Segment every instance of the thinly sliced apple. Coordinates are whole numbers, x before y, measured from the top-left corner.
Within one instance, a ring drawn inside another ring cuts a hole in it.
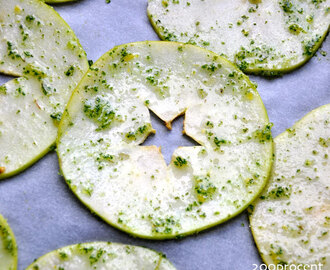
[[[214,53],[192,45],[170,42],[140,42],[116,47],[104,55],[85,76],[73,94],[59,127],[58,152],[61,170],[68,184],[81,201],[101,217],[112,225],[138,237],[160,239],[171,238],[197,232],[225,221],[243,211],[258,195],[266,183],[271,166],[272,142],[269,121],[263,104],[254,86],[247,77],[230,63]],[[185,112],[184,132],[202,145],[193,147],[180,147],[174,153],[172,162],[167,166],[159,149],[155,146],[139,146],[153,130],[151,124],[148,108],[161,118],[169,128],[173,119]]]
[[[49,151],[55,141],[57,132],[57,124],[60,119],[66,104],[73,90],[88,68],[86,55],[74,33],[58,14],[52,8],[38,0],[0,0],[0,72],[18,76],[18,78],[8,82],[0,87],[0,179],[14,175],[29,166]]]
[[[137,270],[141,269],[150,270],[175,270],[175,267],[166,259],[164,255],[149,249],[135,246],[114,243],[98,242],[86,243],[69,246],[53,251],[43,256],[30,265],[26,270],[47,270],[54,269],[77,270],[75,269],[84,270],[104,269],[119,270],[123,269],[128,270]]]
[[[262,195],[254,204],[250,218],[251,228],[258,248],[263,259],[268,264],[301,265],[323,264],[323,267],[318,269],[330,270],[330,181],[329,177],[330,173],[329,155],[330,151],[330,104],[321,107],[308,114],[293,126],[275,139],[275,160],[271,178]]]
[[[329,14],[330,0],[317,1],[303,0],[213,0],[204,1],[196,0],[189,1],[169,0],[149,0],[148,15],[153,27],[162,39],[172,41],[179,41],[202,46],[219,54],[234,62],[246,73],[261,74],[270,76],[291,71],[303,64],[312,57],[323,41],[329,28]]]
[[[7,222],[0,214],[0,270],[16,270],[17,268],[17,248],[15,239],[14,235]]]

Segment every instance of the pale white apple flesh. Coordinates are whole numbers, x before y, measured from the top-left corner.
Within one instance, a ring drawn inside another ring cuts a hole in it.
[[[15,239],[14,235],[7,222],[0,214],[0,270],[16,270],[17,268],[17,248]]]
[[[46,153],[55,142],[57,131],[57,125],[72,92],[88,68],[86,55],[74,33],[53,8],[37,0],[0,0],[0,72],[20,77],[0,86],[0,179],[14,175],[29,166]]]
[[[68,246],[51,252],[43,256],[30,265],[26,270],[52,270],[56,269],[75,270],[92,270],[96,269],[103,270],[119,270],[123,269],[128,270],[137,270],[141,269],[148,270],[175,270],[176,268],[166,259],[165,255],[146,248],[135,246],[114,243],[98,242],[86,243]]]
[[[265,108],[255,87],[246,76],[230,63],[214,53],[195,46],[171,42],[141,42],[116,47],[104,55],[87,73],[74,92],[60,125],[57,149],[61,170],[69,186],[82,202],[94,212],[113,226],[139,237],[160,239],[176,237],[197,232],[225,221],[243,211],[258,195],[266,183],[270,171],[273,150],[270,126]],[[184,132],[201,145],[193,147],[181,147],[175,150],[171,163],[167,166],[159,149],[155,146],[139,146],[153,132],[148,107],[170,127],[173,119],[185,113]]]
[[[251,228],[259,251],[263,259],[267,264],[298,265],[309,265],[321,263],[323,267],[318,269],[330,270],[330,165],[329,161],[330,149],[330,104],[318,108],[309,113],[291,128],[275,138],[275,160],[270,180],[259,199],[253,205],[250,218]]]
[[[209,0],[205,1],[195,0],[189,1],[155,0],[149,0],[148,9],[148,16],[154,28],[162,39],[172,41],[180,41],[201,46],[217,53],[236,63],[244,72],[257,74],[276,75],[293,70],[311,58],[321,44],[328,31],[330,19],[329,14],[330,0],[302,0],[260,0],[256,1],[250,0]]]

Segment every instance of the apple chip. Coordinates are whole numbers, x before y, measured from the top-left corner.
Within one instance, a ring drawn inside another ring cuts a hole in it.
[[[17,268],[17,248],[15,239],[14,235],[5,219],[0,215],[0,266],[0,270],[16,270]]]
[[[270,180],[260,198],[254,204],[250,218],[251,227],[258,249],[265,263],[281,265],[303,265],[324,264],[320,269],[330,269],[330,185],[329,177],[330,173],[329,157],[330,151],[330,104],[316,109],[308,114],[298,122],[294,126],[275,138],[275,160]]]
[[[30,265],[26,270],[47,270],[54,269],[77,270],[75,269],[84,270],[105,269],[118,270],[122,269],[129,270],[145,269],[146,270],[175,270],[175,267],[166,259],[165,255],[146,248],[135,246],[114,243],[98,242],[87,243],[68,246],[51,252],[43,256]]]
[[[255,87],[246,76],[230,63],[214,53],[192,45],[170,42],[139,42],[116,47],[107,53],[90,69],[74,92],[60,125],[57,144],[61,170],[69,186],[82,202],[106,221],[116,227],[138,237],[161,239],[177,237],[203,230],[227,220],[244,210],[258,195],[266,183],[271,166],[272,146],[271,127],[263,104]],[[172,120],[185,113],[184,132],[201,145],[192,147],[181,147],[175,150],[171,164],[167,166],[159,149],[155,146],[144,146],[140,145],[153,130],[148,109],[152,110],[170,129]]]
[[[57,126],[70,95],[88,68],[86,55],[74,33],[58,14],[52,8],[38,0],[0,0],[0,72],[18,77],[1,86],[0,87],[0,147],[1,151],[0,160],[0,179],[11,176],[25,169],[49,151],[54,144],[57,132]]]
[[[170,0],[149,0],[148,15],[153,27],[162,39],[172,41],[179,41],[204,47],[219,54],[236,63],[241,70],[247,73],[260,74],[271,76],[291,71],[303,64],[314,55],[324,39],[329,28],[330,0],[242,0],[238,1],[228,0],[209,0],[205,1],[197,0],[188,1]]]

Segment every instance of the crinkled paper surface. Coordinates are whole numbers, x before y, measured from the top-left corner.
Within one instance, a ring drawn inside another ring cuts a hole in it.
[[[262,263],[251,235],[246,212],[230,221],[202,233],[179,240],[161,241],[151,241],[135,239],[126,234],[111,227],[92,214],[77,200],[60,175],[56,154],[52,152],[24,172],[12,178],[0,181],[0,212],[8,221],[15,234],[19,250],[19,270],[24,269],[36,258],[52,250],[75,243],[100,240],[145,246],[165,253],[178,269],[183,270],[201,269],[206,270],[249,270]],[[104,53],[117,45],[129,42],[158,39],[149,22],[146,14],[147,0],[113,0],[107,5],[105,0],[82,0],[75,3],[56,5],[55,8],[74,30],[87,53],[89,59],[96,60]],[[323,45],[316,55],[305,65],[299,69],[282,77],[273,79],[251,76],[252,80],[258,83],[258,90],[268,111],[270,121],[274,123],[273,136],[277,135],[293,125],[298,120],[313,109],[330,102],[330,41],[328,36]],[[175,148],[181,145],[193,145],[194,143],[182,135],[182,117],[173,122],[173,131],[168,131],[158,119],[153,116],[153,125],[158,134],[148,138],[145,144],[154,144],[162,147],[162,151],[168,163]],[[0,84],[6,83],[11,77],[0,75]],[[321,55],[321,51],[327,52],[326,56]]]

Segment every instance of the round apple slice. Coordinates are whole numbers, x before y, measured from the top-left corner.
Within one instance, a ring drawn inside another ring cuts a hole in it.
[[[253,213],[250,217],[251,228],[260,253],[266,264],[301,265],[323,264],[323,269],[330,269],[330,182],[329,178],[330,172],[329,156],[330,152],[330,104],[316,109],[308,114],[293,126],[275,139],[275,160],[270,180],[262,194],[251,209]]]
[[[68,246],[51,252],[43,256],[30,265],[26,270],[47,270],[51,269],[80,270],[108,269],[115,270],[119,269],[132,270],[140,269],[157,270],[175,270],[175,267],[166,259],[165,255],[146,248],[135,246],[114,243],[98,242],[86,243]]]
[[[1,151],[0,160],[0,179],[14,175],[29,166],[49,151],[54,144],[57,132],[57,126],[70,95],[88,68],[86,55],[73,32],[58,14],[50,7],[38,0],[0,0],[0,22],[1,26],[0,53],[0,72],[20,77],[0,86],[0,147]]]
[[[272,142],[269,121],[263,104],[254,86],[247,77],[230,63],[214,53],[195,46],[171,42],[140,42],[116,47],[104,55],[85,76],[74,92],[59,127],[58,152],[61,169],[66,180],[73,191],[84,204],[113,226],[139,237],[160,239],[171,238],[197,232],[225,221],[243,211],[265,186],[271,166]],[[201,145],[193,147],[180,147],[174,152],[172,162],[167,166],[159,149],[155,146],[139,146],[152,131],[148,108],[164,121],[169,129],[174,118],[185,113],[184,132]]]
[[[149,18],[155,30],[162,39],[172,41],[179,41],[202,46],[219,54],[236,63],[241,70],[247,73],[259,74],[271,76],[291,71],[303,64],[312,57],[323,41],[329,28],[329,13],[330,0],[319,1],[283,0],[246,0],[242,1],[222,0],[194,1],[149,0],[148,11]]]
[[[0,270],[16,270],[17,268],[17,248],[15,239],[14,235],[9,226],[6,220],[0,215],[0,262],[1,262],[0,266]]]

